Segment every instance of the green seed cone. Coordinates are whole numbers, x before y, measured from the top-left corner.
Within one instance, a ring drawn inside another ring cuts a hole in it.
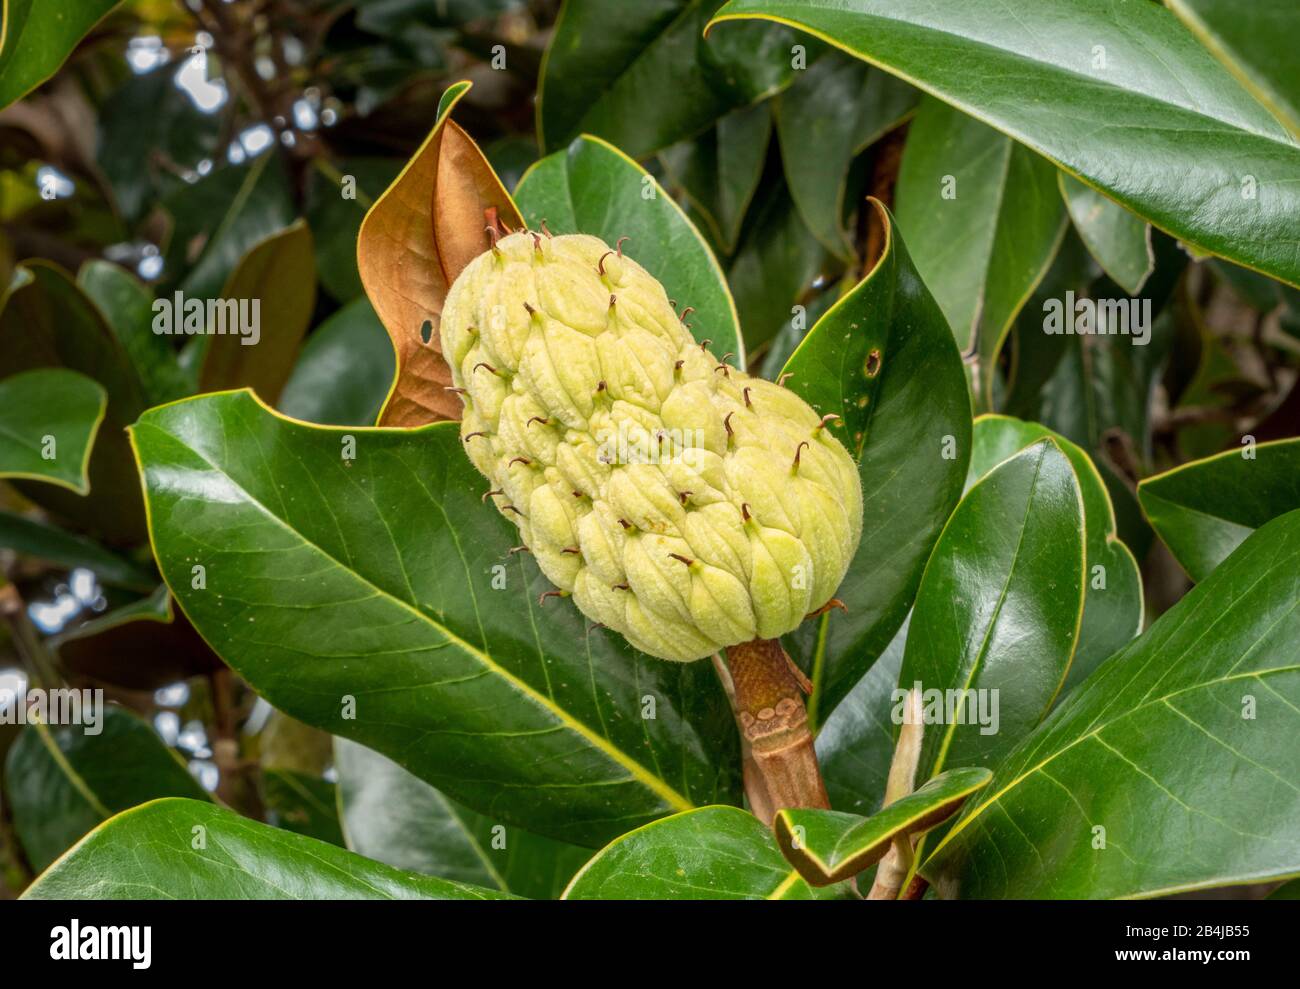
[[[497,508],[515,523],[546,576],[573,599],[585,616],[621,633],[637,649],[664,659],[689,662],[742,642],[785,634],[833,596],[857,547],[861,532],[862,496],[857,466],[811,408],[787,389],[726,366],[691,338],[656,279],[596,238],[579,234],[546,238],[516,232],[473,261],[450,287],[441,320],[443,352],[466,402],[461,432],[470,459],[491,482]]]

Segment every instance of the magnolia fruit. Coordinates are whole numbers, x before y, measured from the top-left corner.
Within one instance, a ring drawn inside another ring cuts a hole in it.
[[[448,292],[440,324],[443,352],[465,405],[461,434],[469,458],[488,479],[497,508],[515,522],[544,574],[590,619],[624,635],[634,647],[665,660],[692,661],[745,641],[780,637],[833,597],[861,535],[862,494],[856,465],[822,418],[787,388],[743,373],[695,342],[658,281],[632,260],[591,235],[543,236],[525,231],[504,236],[463,270]]]

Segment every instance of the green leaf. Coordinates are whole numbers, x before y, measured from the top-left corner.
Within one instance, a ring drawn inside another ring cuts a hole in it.
[[[590,850],[548,839],[517,828],[506,826],[455,803],[384,756],[346,739],[335,739],[335,762],[339,777],[339,802],[349,849],[403,870],[504,890],[531,899],[556,899],[579,867],[590,857]]]
[[[198,390],[214,391],[243,386],[250,387],[270,403],[275,403],[290,374],[300,345],[308,327],[316,300],[316,276],[311,232],[304,221],[300,220],[256,244],[241,258],[222,290],[220,298],[225,308],[219,311],[217,325],[208,324]]]
[[[336,785],[326,780],[290,769],[276,768],[263,770],[262,779],[262,795],[268,824],[341,847],[345,845],[341,829],[336,796]]]
[[[1124,898],[1162,896],[1187,890],[1270,880],[1300,874],[1300,792],[1294,781],[1300,778],[1300,669],[1294,647],[1300,635],[1300,511],[1267,523],[1125,650],[1108,660],[1000,764],[984,798],[970,804],[920,871],[948,898]]]
[[[788,386],[820,413],[841,416],[830,427],[859,463],[864,499],[863,535],[838,594],[848,611],[828,613],[786,637],[786,647],[815,682],[807,707],[814,726],[824,720],[889,643],[910,607],[932,546],[961,492],[970,452],[970,404],[960,356],[938,306],[918,277],[895,224],[884,207],[878,207],[887,235],[882,257],[870,274],[821,318],[787,363]]]
[[[690,206],[703,217],[715,242],[728,254],[734,249],[745,214],[757,190],[765,162],[772,129],[772,117],[765,104],[735,110],[720,118],[714,128],[694,140],[675,145],[660,154],[665,167],[682,188]]]
[[[942,307],[963,352],[979,353],[979,406],[988,408],[996,359],[1016,317],[1047,270],[1060,245],[1067,221],[1054,169],[1051,164],[988,126],[933,98],[923,98],[910,127],[898,175],[896,206],[898,219],[921,276]]]
[[[712,23],[731,18],[768,18],[807,31],[897,75],[1007,134],[1149,221],[1200,250],[1221,255],[1294,284],[1300,283],[1300,255],[1293,247],[1294,218],[1300,211],[1300,146],[1178,22],[1174,15],[1153,2],[1112,3],[1107,0],[1053,0],[1009,5],[997,0],[943,0],[923,5],[900,5],[890,0],[730,0]]]
[[[82,0],[74,4],[51,3],[38,0],[4,0],[3,21],[0,25],[0,109],[15,102],[55,74],[77,45],[120,0]]]
[[[1261,0],[1245,5],[1227,0],[1167,0],[1167,5],[1204,45],[1242,84],[1260,102],[1296,137],[1300,137],[1300,80],[1292,69],[1295,39],[1300,36],[1300,11],[1287,0]]]
[[[833,51],[798,75],[795,82],[773,101],[785,175],[793,199],[809,228],[826,248],[846,261],[854,255],[844,227],[847,177],[854,157],[913,114],[920,94],[905,82]]]
[[[1283,884],[1273,891],[1267,898],[1271,900],[1300,900],[1300,880],[1293,880]]]
[[[8,804],[16,832],[32,867],[41,871],[89,831],[118,812],[153,798],[182,796],[203,800],[210,799],[173,750],[169,749],[149,724],[118,706],[103,708],[101,722],[92,723],[88,703],[81,707],[83,724],[49,725],[29,722],[9,751],[5,767]]]
[[[1166,235],[1152,236],[1157,265],[1139,297],[1127,302],[1138,307],[1143,333],[1111,332],[1113,315],[1100,309],[1093,330],[1104,327],[1108,332],[1087,334],[1047,334],[1042,308],[1035,327],[1027,318],[1021,328],[1023,333],[1051,336],[1063,353],[1041,393],[1037,409],[1021,410],[1023,417],[1036,419],[1089,451],[1100,451],[1112,430],[1123,431],[1131,441],[1141,471],[1152,457],[1150,422],[1152,402],[1174,340],[1176,325],[1168,302],[1187,265],[1187,254]],[[1085,289],[1089,298],[1123,303],[1123,290],[1103,277]],[[1066,319],[1068,298],[1058,295],[1052,297]],[[1063,291],[1071,288],[1083,298],[1084,287],[1063,285]]]
[[[746,346],[756,351],[792,324],[808,294],[828,259],[827,253],[801,218],[782,180],[767,183],[757,196],[728,272],[730,288],[734,295]],[[800,321],[806,325],[806,313]]]
[[[1084,512],[1079,486],[1069,459],[1051,439],[1040,440],[996,467],[964,496],[935,545],[917,595],[899,681],[900,689],[921,688],[926,723],[917,777],[926,780],[950,765],[992,766],[1046,715],[1062,686],[1076,650],[1085,597]]]
[[[95,681],[136,690],[154,690],[182,679],[223,669],[222,663],[197,633],[184,615],[176,613],[173,600],[165,586],[159,584],[151,595],[108,612],[67,630],[49,641],[63,669]]]
[[[901,798],[871,817],[814,809],[786,809],[779,811],[774,822],[776,838],[783,853],[808,883],[814,886],[824,886],[850,879],[875,863],[888,852],[894,839],[923,834],[954,815],[970,795],[987,785],[993,774],[986,768],[951,769],[931,779],[916,791]]]
[[[182,799],[162,799],[123,812],[95,830],[44,873],[24,892],[25,899],[213,899],[236,900],[371,899],[498,899],[506,894],[399,871],[320,841],[258,823],[215,805]]]
[[[896,690],[910,621],[905,620],[885,650],[824,721],[814,743],[832,809],[866,816],[876,812],[882,804],[895,745],[893,713],[898,706]]]
[[[562,898],[574,900],[747,900],[810,899],[840,896],[839,892],[815,890],[808,886],[780,853],[771,831],[751,814],[738,808],[713,806],[675,815],[626,833],[601,850],[576,875]]]
[[[1062,691],[1079,682],[1102,662],[1138,635],[1142,630],[1144,609],[1143,588],[1138,564],[1131,551],[1117,536],[1115,512],[1105,482],[1089,455],[1075,444],[1042,425],[1003,416],[979,416],[974,423],[973,449],[968,483],[973,484],[1005,460],[1047,436],[1056,444],[1069,460],[1080,486],[1086,526],[1086,582],[1084,610],[1076,652]]]
[[[566,0],[546,52],[538,92],[539,145],[546,151],[560,149],[584,132],[603,138],[637,159],[700,133],[731,109],[756,102],[786,86],[794,75],[791,49],[794,33],[772,25],[754,25],[730,39],[704,39],[701,33],[720,0],[649,0],[635,4],[611,4],[602,0]]]
[[[295,212],[287,175],[277,153],[272,149],[247,165],[220,168],[195,184],[181,188],[163,204],[175,221],[167,257],[167,276],[172,280],[184,272],[179,287],[187,298],[216,299],[237,265],[254,247],[293,224]],[[194,243],[201,246],[200,254],[192,262],[186,255]]]
[[[23,478],[58,485],[84,496],[89,490],[88,466],[96,434],[105,414],[107,398],[104,388],[83,374],[63,369],[50,368],[23,372],[0,380],[0,478]]]
[[[154,295],[133,276],[117,265],[93,258],[82,266],[77,275],[77,285],[98,307],[108,325],[122,345],[141,383],[146,404],[153,405],[175,400],[190,393],[189,382],[167,337],[153,332]]]
[[[809,331],[839,299],[841,295],[854,288],[853,274],[848,275],[812,295],[805,305],[794,308],[789,318],[767,346],[759,370],[760,376],[773,381],[777,380],[787,362]]]
[[[98,542],[75,535],[49,523],[14,513],[0,511],[0,547],[68,569],[85,567],[93,571],[98,579],[104,583],[138,591],[152,590],[157,584],[157,579],[127,560],[105,549]]]
[[[1111,278],[1130,296],[1138,295],[1155,266],[1150,225],[1103,194],[1063,171],[1058,173],[1061,191],[1073,224],[1092,255]]]
[[[1077,233],[1069,229],[1048,271],[1018,316],[1006,346],[1010,357],[1004,384],[998,403],[1001,412],[1024,419],[1035,419],[1042,402],[1044,388],[1061,363],[1069,342],[1068,336],[1044,333],[1044,315],[1051,300],[1065,300],[1067,291],[1084,292],[1100,271]]]
[[[534,831],[577,843],[598,843],[639,823],[701,803],[737,799],[737,743],[731,711],[709,664],[674,665],[641,657],[611,632],[591,630],[569,602],[537,603],[547,584],[526,554],[508,555],[517,533],[506,519],[481,504],[483,481],[464,455],[454,422],[415,429],[316,428],[277,416],[245,391],[206,396],[149,411],[132,430],[146,487],[153,544],[165,578],[193,623],[220,654],[273,705],[300,720],[375,748],[457,800]],[[194,566],[204,566],[205,588],[193,588]],[[655,718],[641,717],[648,700],[653,700]]]
[[[1202,581],[1254,531],[1275,517],[1300,508],[1300,438],[1247,446],[1186,464],[1139,482],[1138,497],[1144,513],[1177,561],[1194,581]]]
[[[131,463],[125,428],[146,407],[141,384],[127,353],[96,307],[63,270],[47,262],[29,261],[19,271],[26,274],[10,292],[0,312],[0,373],[7,375],[39,368],[67,368],[100,382],[107,394],[106,414],[89,462],[90,495],[84,497],[52,485],[20,485],[26,495],[48,509],[113,542],[133,542],[144,537],[144,522],[138,478]]]
[[[611,245],[626,236],[625,252],[660,281],[681,312],[689,305],[696,310],[690,320],[697,338],[710,338],[714,353],[734,353],[739,367],[744,365],[744,351],[736,309],[721,269],[710,248],[676,203],[650,175],[618,149],[597,138],[586,136],[576,139],[568,148],[545,157],[527,171],[515,192],[515,200],[528,226],[537,230],[544,219],[552,233],[582,233],[597,236]]]
[[[370,425],[376,422],[392,382],[395,364],[393,346],[386,331],[368,300],[363,297],[353,300],[322,323],[308,338],[281,394],[277,408],[290,417],[327,425]]]
[[[363,295],[364,291],[357,265],[357,240],[361,224],[367,212],[402,171],[402,163],[393,159],[363,158],[339,162],[337,168],[321,157],[312,159],[319,174],[313,175],[306,216],[312,230],[316,264],[322,289],[342,304]],[[349,177],[356,185],[344,184]]]

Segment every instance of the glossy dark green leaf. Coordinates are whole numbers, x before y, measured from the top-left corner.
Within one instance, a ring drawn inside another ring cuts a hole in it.
[[[191,392],[191,386],[177,359],[177,355],[167,336],[152,332],[155,315],[153,294],[131,274],[115,264],[96,259],[83,264],[77,275],[77,285],[98,307],[110,328],[121,343],[141,383],[146,404],[151,405],[175,400]]]
[[[1144,513],[1175,558],[1194,581],[1202,581],[1254,531],[1273,518],[1300,508],[1300,438],[1247,446],[1183,465],[1140,482],[1137,493]]]
[[[1143,624],[1144,602],[1141,576],[1135,556],[1117,535],[1115,512],[1104,479],[1087,453],[1076,445],[1043,425],[1003,416],[988,415],[975,419],[973,447],[968,483],[972,484],[1010,457],[1045,437],[1052,439],[1069,460],[1080,486],[1086,526],[1086,555],[1087,567],[1084,610],[1076,651],[1063,691],[1082,680],[1101,662],[1139,635]]]
[[[197,675],[208,674],[223,668],[223,664],[179,611],[165,586],[159,585],[150,596],[122,606],[63,631],[49,642],[62,669],[94,681],[137,690],[152,690]]]
[[[105,391],[97,382],[77,372],[58,368],[47,368],[22,372],[0,380],[0,478],[28,479],[61,486],[82,495],[89,491],[88,466],[95,437],[105,414],[107,399]]]
[[[738,754],[730,710],[709,664],[676,665],[640,657],[610,632],[591,630],[569,602],[537,603],[547,583],[525,554],[508,555],[518,535],[508,521],[482,504],[483,481],[463,454],[455,423],[403,430],[314,427],[277,417],[246,391],[208,396],[152,410],[132,429],[147,489],[153,544],[167,582],[201,633],[271,704],[300,720],[375,748],[454,798],[537,832],[577,843],[598,843],[637,824],[696,804],[737,799]],[[204,587],[194,588],[194,566],[203,567]]]
[[[575,140],[567,149],[551,154],[529,169],[515,191],[515,201],[529,226],[537,230],[544,219],[552,233],[583,233],[600,237],[612,246],[626,235],[624,251],[660,281],[681,312],[689,305],[695,308],[690,320],[696,339],[709,338],[714,353],[735,353],[739,367],[745,363],[737,313],[724,276],[710,248],[673,200],[646,171],[616,148],[596,138],[584,137]]]
[[[335,784],[323,779],[290,769],[276,768],[264,770],[262,774],[262,795],[267,821],[271,825],[341,847],[345,846],[338,810]]]
[[[719,5],[719,0],[649,0],[635,4],[613,4],[600,0],[566,0],[544,59],[538,95],[538,140],[544,151],[558,150],[583,133],[599,136],[638,158],[700,133],[728,111],[770,95],[789,83],[793,74],[792,44],[820,46],[774,25],[754,25],[730,39],[704,40],[703,27]]]
[[[85,567],[93,571],[100,582],[137,591],[151,591],[157,584],[157,578],[131,562],[101,546],[98,542],[76,535],[51,524],[31,517],[0,511],[0,549],[6,549],[68,569]]]
[[[375,423],[388,393],[394,373],[394,352],[389,336],[366,298],[357,298],[332,315],[309,336],[281,394],[278,407],[286,416],[328,425],[370,425]]]
[[[1300,874],[1300,791],[1294,782],[1300,778],[1300,668],[1294,648],[1300,633],[1300,511],[1267,523],[1126,649],[1102,664],[1040,727],[1003,760],[984,795],[969,804],[921,870],[943,896],[970,898],[1071,898],[1154,897],[1187,890],[1262,881]]]
[[[992,766],[1044,717],[1062,687],[1076,650],[1085,597],[1084,509],[1078,482],[1069,459],[1051,439],[1040,440],[996,467],[964,496],[935,545],[918,591],[899,681],[901,690],[921,689],[926,723],[917,778],[927,779],[950,766]]]
[[[830,427],[859,463],[864,499],[863,532],[858,550],[837,595],[847,607],[807,623],[786,639],[786,646],[816,685],[808,704],[813,724],[823,721],[886,647],[909,610],[927,557],[961,492],[970,453],[970,405],[961,358],[939,308],[919,278],[892,218],[880,207],[880,219],[888,225],[885,251],[873,271],[823,316],[786,364],[787,385],[821,413],[841,416]]]
[[[1300,33],[1300,10],[1288,0],[1261,0],[1248,4],[1235,3],[1231,0],[1168,0],[1167,5],[1204,45],[1293,135],[1300,137],[1300,78],[1292,69],[1295,55],[1294,44]]]
[[[592,852],[588,849],[562,843],[498,822],[455,803],[384,756],[357,743],[335,739],[335,763],[339,778],[339,803],[348,847],[355,852],[404,870],[511,892],[532,899],[556,899]]]
[[[171,796],[207,800],[207,795],[175,753],[168,748],[150,725],[118,706],[103,708],[101,722],[90,721],[88,709],[81,707],[84,724],[27,724],[7,755],[5,770],[8,808],[29,862],[38,870],[44,869],[83,835],[118,812],[148,800]]]
[[[912,793],[900,798],[871,817],[818,809],[786,809],[779,811],[774,821],[774,831],[782,852],[808,883],[814,886],[824,886],[850,879],[875,863],[888,852],[894,839],[923,834],[955,814],[970,795],[987,785],[993,774],[986,768],[963,768],[949,770],[931,779]]]
[[[962,351],[979,353],[979,407],[988,408],[994,364],[1014,319],[1048,269],[1068,224],[1053,165],[977,120],[931,97],[922,100],[910,127],[899,171],[896,201],[898,221],[921,276],[944,311]]]
[[[40,0],[5,0],[0,28],[0,109],[14,102],[55,74],[82,39],[121,0],[85,0],[72,4],[51,3]]]
[[[846,182],[852,158],[908,117],[916,109],[919,91],[894,77],[834,51],[825,55],[798,76],[793,84],[775,99],[775,116],[786,180],[792,197],[810,230],[828,250],[847,260],[854,254],[844,229]]]
[[[439,879],[402,872],[334,846],[253,821],[215,805],[182,799],[163,799],[123,812],[99,827],[38,878],[23,895],[28,899],[222,899],[229,900],[360,899],[497,899],[506,894]]]
[[[205,299],[217,298],[237,265],[255,246],[289,226],[296,218],[287,176],[276,150],[269,150],[247,165],[220,168],[196,183],[177,190],[163,205],[173,217],[174,225],[167,257],[166,275],[170,282],[183,272],[184,276],[179,286],[186,296]]]
[[[808,899],[839,896],[835,890],[813,890],[783,857],[770,830],[749,813],[734,807],[706,807],[664,819],[625,834],[601,850],[578,873],[563,895],[566,900],[749,900]]]
[[[766,159],[772,128],[771,114],[765,103],[736,110],[719,119],[715,127],[702,136],[667,149],[660,155],[666,168],[683,190],[689,205],[704,220],[715,243],[727,254],[734,249],[745,214],[757,189]]]
[[[1149,224],[1096,190],[1061,171],[1058,175],[1063,197],[1075,228],[1093,256],[1110,277],[1130,295],[1138,295],[1155,265]]]
[[[0,313],[0,376],[38,368],[67,368],[100,382],[107,394],[107,409],[89,465],[90,494],[84,497],[51,485],[22,485],[31,499],[91,532],[117,542],[133,542],[145,536],[138,477],[131,463],[125,428],[146,407],[142,386],[126,351],[95,305],[63,270],[47,262],[32,261],[22,267],[27,276],[9,294]]]
[[[316,295],[316,277],[311,231],[301,220],[255,244],[239,261],[220,293],[223,305],[238,305],[238,320],[228,316],[225,334],[205,336],[204,356],[199,375],[199,391],[215,391],[238,387],[250,387],[269,403],[274,403],[288,378],[314,310]],[[216,333],[221,324],[208,326],[208,334]]]
[[[1294,284],[1300,283],[1300,256],[1293,247],[1293,219],[1300,211],[1300,145],[1167,10],[1155,3],[1100,0],[1051,0],[1009,5],[998,0],[942,0],[926,4],[900,4],[891,0],[731,0],[719,13],[713,32],[725,30],[724,18],[766,18],[800,28],[908,80],[1028,146],[1144,218],[1199,249],[1219,254]]]
[[[898,708],[896,689],[910,621],[905,620],[885,650],[825,720],[816,737],[816,751],[832,809],[864,816],[874,813],[882,804],[896,741],[893,714]]]

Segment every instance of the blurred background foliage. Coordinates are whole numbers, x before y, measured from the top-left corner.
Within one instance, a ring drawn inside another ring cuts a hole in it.
[[[531,163],[583,133],[597,134],[636,158],[669,189],[718,254],[736,299],[753,371],[774,375],[816,319],[867,271],[883,247],[864,197],[877,196],[894,210],[911,254],[969,357],[974,408],[1041,421],[1092,453],[1113,495],[1120,534],[1143,564],[1150,620],[1185,592],[1189,582],[1146,525],[1133,491],[1137,480],[1196,457],[1300,432],[1300,299],[1294,289],[1224,261],[1201,259],[994,131],[880,71],[786,28],[753,21],[701,36],[715,0],[495,0],[134,0],[82,4],[64,32],[7,57],[0,79],[0,118],[0,381],[35,368],[70,368],[102,385],[107,410],[89,459],[90,494],[18,477],[0,485],[0,688],[61,684],[98,687],[154,728],[120,724],[116,758],[152,759],[159,740],[179,755],[201,787],[250,815],[340,843],[329,737],[281,716],[237,682],[173,606],[147,548],[138,479],[124,430],[145,408],[201,391],[250,385],[286,414],[328,424],[372,424],[392,378],[392,347],[360,285],[355,240],[363,215],[428,134],[446,86],[463,78],[475,83],[455,114],[511,189]],[[206,338],[160,337],[150,332],[152,300],[180,290],[190,297],[260,297],[278,342],[248,363],[214,354]],[[1155,322],[1146,348],[1125,338],[1045,335],[1042,302],[1070,290],[1083,297],[1150,299]],[[13,785],[0,818],[0,893],[14,896],[91,814],[60,834],[36,834]],[[6,772],[40,772],[53,748],[14,744],[18,726],[0,725]],[[964,188],[959,208],[940,210],[919,193],[953,173]],[[33,17],[31,0],[11,0],[8,46]],[[129,794],[130,802],[186,788],[160,771],[155,792]],[[71,741],[63,756],[93,782],[94,768]]]

